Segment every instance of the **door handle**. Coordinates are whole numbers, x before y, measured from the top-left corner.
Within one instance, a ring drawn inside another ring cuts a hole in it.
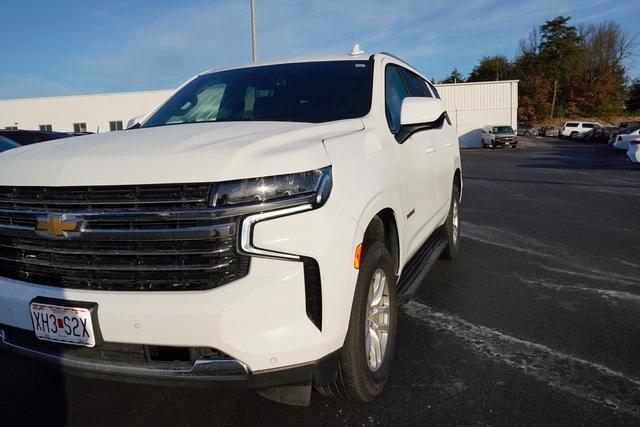
[[[435,150],[434,148],[428,148],[426,151],[427,154],[430,154],[436,151]]]

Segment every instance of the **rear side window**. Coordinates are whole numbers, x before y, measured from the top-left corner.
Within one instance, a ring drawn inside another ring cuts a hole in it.
[[[595,127],[594,124],[588,123],[583,123],[582,126],[584,128],[593,128]]]
[[[387,65],[385,68],[385,107],[388,124],[391,131],[395,133],[400,129],[400,115],[402,102],[404,98],[409,96],[409,93],[398,68],[392,65]]]
[[[565,127],[578,127],[578,123],[566,123]]]
[[[410,92],[411,96],[416,97],[432,97],[424,82],[424,80],[414,73],[410,71],[403,68],[399,68],[402,74]]]

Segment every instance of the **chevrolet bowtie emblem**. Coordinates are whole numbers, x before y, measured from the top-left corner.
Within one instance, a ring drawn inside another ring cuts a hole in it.
[[[50,235],[57,236],[63,236],[65,232],[70,232],[76,230],[80,222],[75,220],[65,220],[60,216],[50,216],[42,220],[38,220],[37,225],[37,230],[43,231],[47,231]]]

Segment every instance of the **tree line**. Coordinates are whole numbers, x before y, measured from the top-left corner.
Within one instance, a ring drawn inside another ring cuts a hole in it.
[[[570,24],[571,17],[559,16],[546,22],[537,29],[532,30],[526,39],[521,39],[517,56],[511,61],[505,55],[484,56],[465,79],[456,68],[440,83],[472,82],[515,79],[520,80],[518,114],[521,121],[538,121],[557,116],[598,116],[603,117],[623,113],[640,113],[640,77],[631,80],[625,67],[637,44],[637,36],[624,31],[619,24],[610,21],[594,24],[575,26]]]

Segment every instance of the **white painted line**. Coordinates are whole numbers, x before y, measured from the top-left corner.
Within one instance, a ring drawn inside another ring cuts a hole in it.
[[[534,287],[541,287],[558,291],[578,291],[589,294],[595,294],[609,298],[613,298],[628,302],[640,303],[640,295],[634,294],[630,292],[608,289],[592,288],[583,286],[559,284],[541,280],[531,279],[515,274],[513,276],[526,285]]]
[[[545,259],[543,263],[535,262],[539,267],[555,273],[559,273],[581,278],[613,283],[637,289],[640,284],[639,278],[612,271],[605,271],[586,265],[584,258],[577,255],[575,249],[564,247],[557,244],[552,244],[501,228],[466,222],[462,222],[461,237],[519,252],[530,256]],[[565,268],[558,267],[559,264]],[[554,263],[556,266],[549,265]]]
[[[425,305],[412,300],[403,307],[406,314],[436,330],[453,335],[461,340],[464,346],[476,353],[497,363],[509,366],[554,388],[586,400],[590,400],[612,409],[630,414],[640,418],[640,380],[602,365],[572,356],[552,349],[546,346],[516,338],[486,327],[472,324],[454,315],[436,311]]]

